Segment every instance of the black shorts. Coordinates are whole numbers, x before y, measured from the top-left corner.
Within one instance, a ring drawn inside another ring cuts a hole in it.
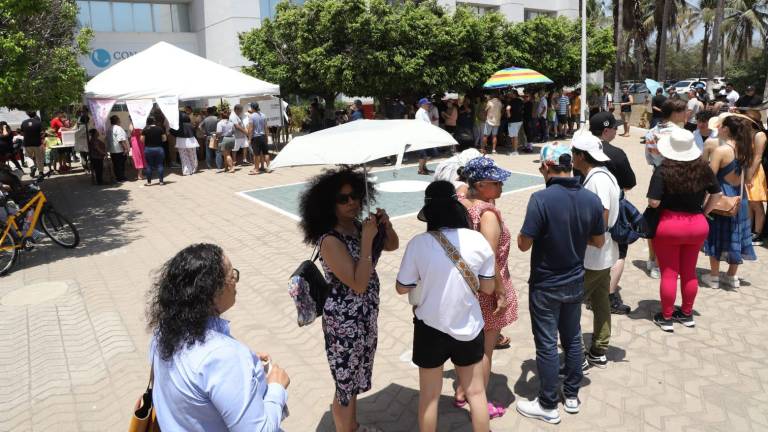
[[[266,136],[262,135],[252,137],[251,141],[251,145],[253,150],[256,155],[268,155],[268,146]]]
[[[484,332],[480,331],[477,337],[470,341],[458,341],[449,335],[429,326],[422,321],[414,317],[413,363],[422,368],[434,368],[442,366],[449,359],[458,367],[473,365],[481,361],[484,354]]]
[[[557,114],[558,123],[561,124],[565,124],[567,123],[569,118],[567,114]]]
[[[619,255],[619,259],[625,259],[627,255],[628,249],[629,244],[623,244],[619,243],[618,245]]]

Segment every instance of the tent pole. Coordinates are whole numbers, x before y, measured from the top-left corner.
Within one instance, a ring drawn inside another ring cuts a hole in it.
[[[277,135],[277,141],[275,144],[276,149],[279,153],[280,149],[278,145],[279,144],[281,140],[281,136],[285,131],[286,125],[285,123],[283,107],[282,108],[283,98],[280,96],[278,96],[279,104],[279,114],[281,122],[281,126],[280,130]]]

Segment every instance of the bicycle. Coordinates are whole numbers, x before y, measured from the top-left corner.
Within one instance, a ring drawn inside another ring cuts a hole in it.
[[[35,192],[32,198],[20,208],[12,200],[7,199],[2,204],[6,210],[7,217],[0,236],[0,276],[7,274],[13,266],[21,251],[32,249],[30,242],[34,243],[35,228],[40,224],[45,234],[55,243],[65,248],[74,248],[79,244],[80,238],[77,229],[70,220],[55,210],[39,187],[44,177],[40,176],[34,182],[27,186],[30,191]],[[27,223],[29,211],[33,211],[31,218]]]

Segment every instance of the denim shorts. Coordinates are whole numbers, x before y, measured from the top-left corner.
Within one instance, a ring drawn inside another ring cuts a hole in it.
[[[490,124],[486,123],[485,123],[483,131],[483,135],[486,136],[497,136],[499,127],[497,126],[491,126]]]

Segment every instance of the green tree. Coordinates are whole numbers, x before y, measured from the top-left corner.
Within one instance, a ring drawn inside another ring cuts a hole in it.
[[[742,61],[747,60],[748,53],[753,44],[753,37],[757,34],[763,35],[768,28],[768,6],[765,0],[730,0],[725,4],[724,18],[722,28],[726,39],[725,43],[726,51],[737,59]]]
[[[74,0],[0,0],[0,95],[0,106],[22,109],[43,109],[62,106],[79,100],[83,92],[86,79],[85,70],[77,63],[77,56],[88,53],[88,44],[92,36],[91,29],[77,30],[77,6]]]
[[[511,25],[506,42],[510,46],[516,47],[516,51],[510,54],[508,65],[530,67],[546,75],[558,85],[569,85],[577,83],[580,78],[580,59],[581,53],[580,22],[562,17],[539,17],[535,19]],[[588,40],[588,49],[587,68],[589,72],[604,69],[612,65],[615,58],[612,28],[599,28],[589,25],[587,30]]]

